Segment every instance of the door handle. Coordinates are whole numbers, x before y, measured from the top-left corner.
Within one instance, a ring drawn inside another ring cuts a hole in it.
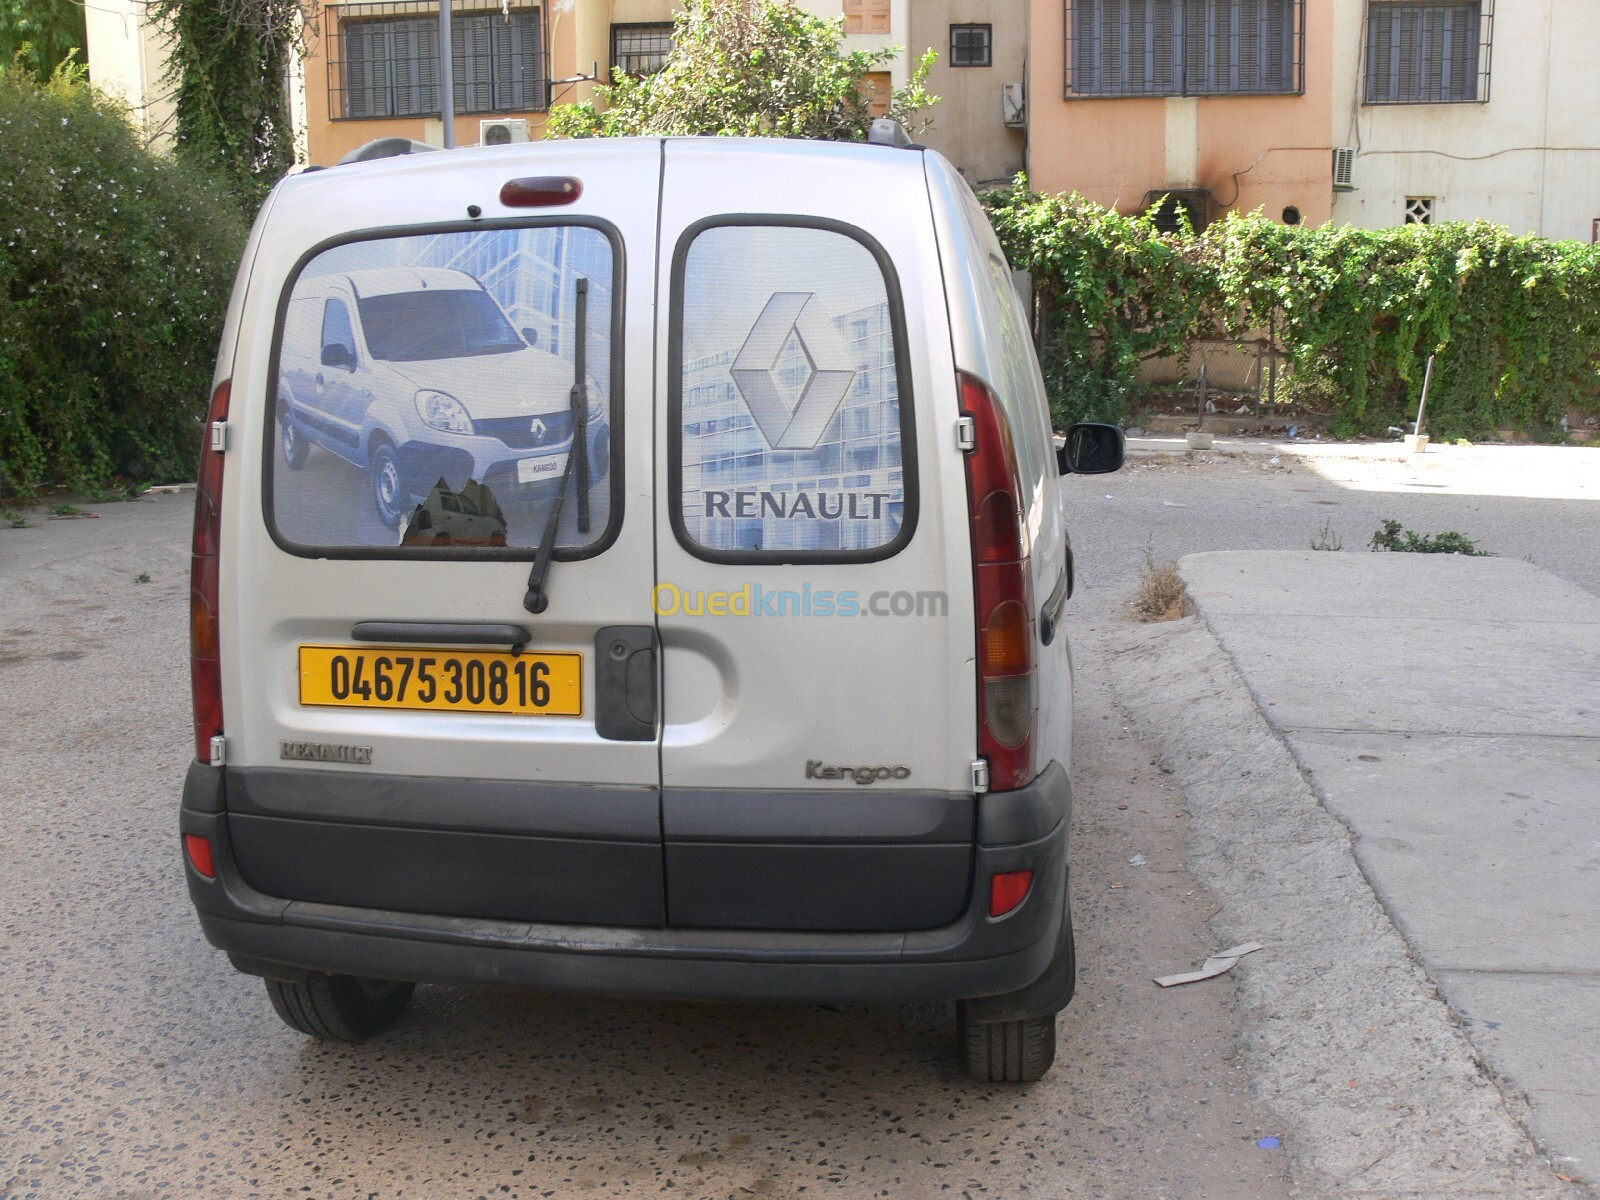
[[[354,641],[429,645],[439,643],[460,645],[509,646],[517,652],[531,640],[531,634],[526,627],[514,624],[455,622],[411,622],[369,621],[355,624],[351,636]]]
[[[654,627],[650,626],[612,626],[598,629],[595,639],[595,662],[596,732],[604,739],[630,741],[649,741],[655,738],[657,718],[657,651]]]

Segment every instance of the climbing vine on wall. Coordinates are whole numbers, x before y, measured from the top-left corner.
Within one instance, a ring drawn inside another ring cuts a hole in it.
[[[1231,215],[1200,233],[1161,234],[1149,217],[1125,217],[1075,197],[1038,196],[1020,188],[986,197],[990,215],[1014,265],[1031,271],[1036,287],[1036,332],[1060,420],[1119,417],[1138,384],[1139,363],[1153,355],[1178,353],[1195,337],[1235,337],[1272,326],[1301,386],[1334,397],[1333,430],[1340,435],[1378,434],[1415,416],[1429,354],[1437,356],[1426,425],[1438,437],[1475,437],[1510,428],[1555,438],[1567,408],[1600,411],[1600,247],[1519,235],[1483,222],[1366,230],[1346,226],[1288,227],[1255,215]]]
[[[175,87],[177,153],[226,178],[248,216],[253,215],[273,185],[295,160],[287,72],[303,28],[299,0],[153,0],[150,8],[169,34],[169,82]]]

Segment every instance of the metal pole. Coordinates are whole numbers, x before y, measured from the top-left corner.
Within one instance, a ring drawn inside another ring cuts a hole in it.
[[[439,74],[441,98],[442,136],[444,149],[455,148],[455,131],[453,85],[453,49],[451,25],[451,0],[440,0],[439,36],[440,52],[440,65]]]
[[[1425,412],[1425,407],[1434,366],[1434,355],[1430,355],[1426,365],[1424,382],[1416,420],[1413,433],[1419,436],[1423,434],[1423,423]]]

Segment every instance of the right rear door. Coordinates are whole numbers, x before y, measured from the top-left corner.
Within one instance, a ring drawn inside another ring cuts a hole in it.
[[[658,273],[667,319],[658,323],[655,611],[663,649],[662,819],[669,924],[778,929],[891,930],[935,927],[957,919],[970,896],[975,728],[972,596],[964,479],[955,431],[954,368],[920,154],[792,144],[782,155],[682,140],[666,144]]]

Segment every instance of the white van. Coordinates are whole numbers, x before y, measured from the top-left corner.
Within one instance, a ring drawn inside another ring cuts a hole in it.
[[[565,142],[395,157],[307,173],[281,183],[256,220],[227,315],[200,474],[192,561],[195,752],[181,806],[188,884],[207,937],[265,985],[282,1019],[316,1037],[357,1041],[391,1025],[419,982],[524,986],[547,991],[728,1001],[956,1001],[964,1067],[982,1080],[1036,1080],[1053,1061],[1056,1013],[1071,999],[1075,966],[1067,894],[1071,665],[1061,614],[1073,577],[1057,475],[1117,469],[1122,438],[1114,426],[1075,426],[1057,452],[1023,307],[989,225],[964,181],[939,154],[914,148],[718,138]]]

